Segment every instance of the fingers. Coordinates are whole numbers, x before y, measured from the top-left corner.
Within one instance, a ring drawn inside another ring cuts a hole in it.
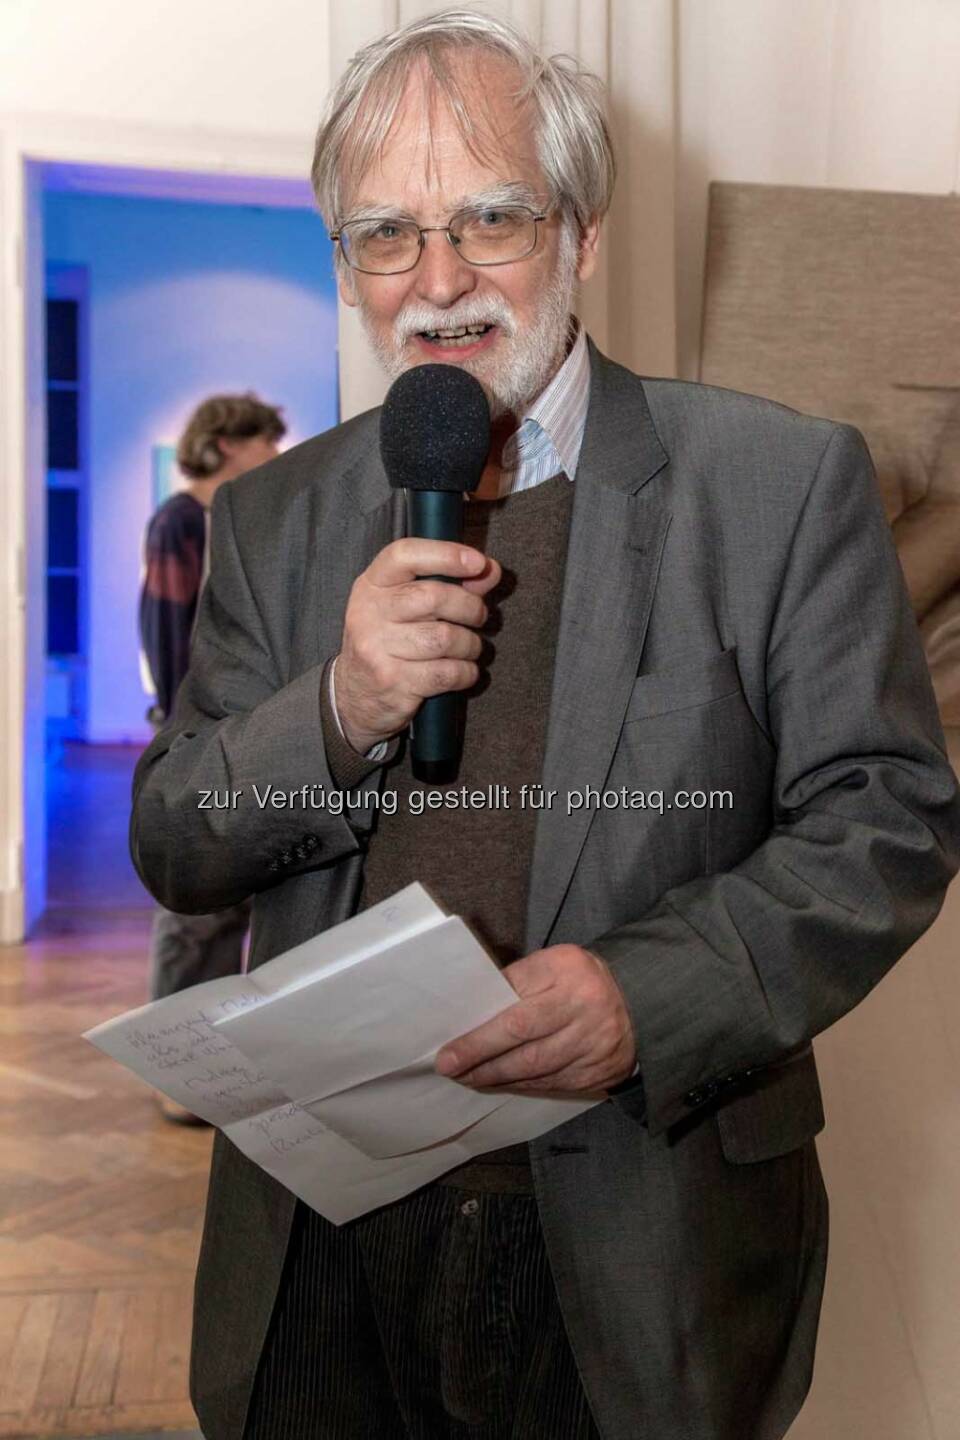
[[[476,661],[483,651],[483,640],[475,630],[445,621],[428,621],[420,624],[396,625],[389,631],[388,652],[398,659],[413,660],[431,659],[435,658]]]
[[[451,1076],[459,1083],[481,1090],[507,1089],[540,1094],[578,1093],[602,1091],[626,1076],[633,1070],[635,1054],[615,1028],[604,1026],[598,1033],[585,1027],[583,1017],[572,1017],[569,1022],[546,1035],[519,1045]],[[440,1062],[444,1052],[440,1052],[436,1068],[443,1074]],[[453,1042],[455,1055],[462,1041]]]
[[[547,1079],[563,1074],[581,1058],[582,1040],[577,1027],[572,1024],[541,1038],[516,1046],[453,1077],[461,1083],[477,1088],[504,1086],[542,1085]]]
[[[501,1012],[489,1021],[449,1043],[438,1052],[436,1067],[440,1073],[461,1079],[467,1074],[517,1050],[520,1046],[543,1041],[564,1027],[569,1017],[567,1012],[556,1005],[521,1001]]]
[[[502,574],[502,569],[499,563],[491,557],[485,557],[486,563],[484,570],[478,577],[464,581],[460,587],[464,591],[481,595],[485,595],[499,584]]]
[[[541,995],[557,986],[557,973],[556,956],[559,946],[548,949],[531,952],[531,954],[505,966],[502,973],[517,993],[524,998]]]
[[[398,624],[409,624],[428,619],[448,620],[457,624],[478,627],[487,619],[487,607],[481,596],[440,580],[424,579],[408,582],[382,590],[377,597],[382,611],[389,620]]]
[[[373,584],[380,586],[400,585],[426,575],[444,575],[456,580],[477,580],[487,569],[487,559],[480,551],[454,542],[430,540],[413,537],[407,537],[393,542],[379,552],[368,568],[367,574]]]
[[[428,664],[410,664],[405,668],[404,686],[407,693],[419,700],[451,691],[460,691],[469,689],[477,683],[479,676],[479,666],[473,662],[446,659]]]

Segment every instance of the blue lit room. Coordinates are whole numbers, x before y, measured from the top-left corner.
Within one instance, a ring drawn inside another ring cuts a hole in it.
[[[82,905],[113,914],[151,904],[129,861],[126,837],[132,764],[153,733],[147,720],[153,690],[141,659],[137,620],[146,523],[182,480],[175,465],[175,442],[191,411],[208,395],[252,391],[285,411],[285,447],[331,426],[337,419],[337,322],[329,243],[303,185],[261,182],[262,202],[241,201],[235,181],[232,203],[216,203],[217,181],[202,177],[63,165],[46,167],[43,177],[43,241],[46,284],[47,562],[46,788],[48,823],[45,903],[39,872],[32,908],[55,924],[58,908]]]

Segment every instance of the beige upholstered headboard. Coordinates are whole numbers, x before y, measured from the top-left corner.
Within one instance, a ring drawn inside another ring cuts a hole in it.
[[[711,186],[700,369],[702,381],[767,396],[800,409],[852,423],[863,431],[873,454],[883,498],[920,625],[945,723],[960,725],[960,197],[720,183]]]

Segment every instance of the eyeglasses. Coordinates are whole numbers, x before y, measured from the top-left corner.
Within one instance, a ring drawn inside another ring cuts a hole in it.
[[[442,232],[461,258],[472,265],[489,266],[510,263],[526,258],[536,249],[539,223],[547,218],[547,213],[538,214],[527,206],[469,208],[456,214],[446,226],[418,227],[414,222],[395,218],[373,218],[347,222],[330,234],[330,239],[339,244],[344,258],[351,268],[369,274],[386,275],[402,273],[414,269],[423,250],[425,233]]]

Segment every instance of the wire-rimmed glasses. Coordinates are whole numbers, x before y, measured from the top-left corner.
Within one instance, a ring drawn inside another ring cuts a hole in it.
[[[485,266],[505,264],[524,259],[535,251],[539,225],[548,216],[523,205],[472,208],[457,212],[446,226],[418,227],[414,221],[392,217],[374,217],[347,222],[329,235],[339,245],[343,256],[350,268],[369,274],[386,275],[402,273],[414,269],[423,250],[425,233],[443,232],[460,257],[472,265]]]

